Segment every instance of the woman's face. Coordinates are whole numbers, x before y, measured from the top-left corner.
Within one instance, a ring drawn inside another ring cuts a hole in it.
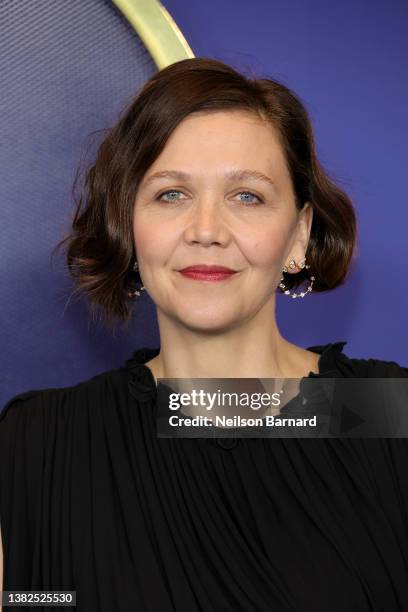
[[[190,329],[220,331],[236,326],[255,316],[263,308],[274,310],[275,292],[282,275],[282,267],[292,258],[298,261],[305,256],[312,218],[312,209],[307,203],[301,213],[296,209],[293,189],[282,149],[274,129],[254,114],[238,111],[191,114],[175,129],[162,152],[146,173],[139,187],[135,201],[133,227],[136,254],[143,283],[159,311]],[[178,271],[195,263],[226,266],[239,272],[222,281],[192,280]]]

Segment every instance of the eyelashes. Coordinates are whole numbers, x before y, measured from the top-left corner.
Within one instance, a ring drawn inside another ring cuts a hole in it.
[[[245,196],[249,196],[256,199],[256,202],[252,201],[245,200],[241,200],[241,204],[242,203],[247,206],[256,205],[260,205],[264,203],[264,201],[260,197],[253,193],[249,191],[240,191],[235,195],[240,195],[244,194]],[[163,195],[172,194],[183,193],[179,190],[175,189],[171,189],[162,192],[154,199],[157,201],[168,202],[168,203],[172,202],[176,202],[181,201],[177,198],[172,198],[169,200],[162,200]]]

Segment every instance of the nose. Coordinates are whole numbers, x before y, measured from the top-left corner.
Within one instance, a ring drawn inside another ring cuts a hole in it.
[[[192,208],[191,212],[185,233],[186,240],[190,242],[198,242],[204,244],[210,244],[214,242],[221,243],[228,242],[229,232],[224,220],[222,212],[222,207],[215,197],[213,198],[204,198],[196,202]]]

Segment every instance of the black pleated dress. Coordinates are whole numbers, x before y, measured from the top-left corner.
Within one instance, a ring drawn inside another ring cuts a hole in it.
[[[408,611],[408,439],[273,438],[269,439],[157,438],[155,412],[157,389],[151,371],[144,364],[158,354],[159,349],[142,348],[136,351],[123,367],[105,372],[75,386],[27,391],[9,400],[0,416],[0,514],[4,553],[4,590],[76,590],[77,612],[375,612]],[[350,358],[343,353],[344,341],[308,348],[320,354],[319,373],[308,377],[408,377],[408,369],[393,362]]]

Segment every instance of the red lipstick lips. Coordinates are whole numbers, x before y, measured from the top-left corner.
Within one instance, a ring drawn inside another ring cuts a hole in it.
[[[202,280],[217,281],[226,279],[231,277],[236,271],[226,267],[222,266],[212,265],[199,264],[195,265],[189,266],[179,271],[180,273],[189,278],[197,280]]]

